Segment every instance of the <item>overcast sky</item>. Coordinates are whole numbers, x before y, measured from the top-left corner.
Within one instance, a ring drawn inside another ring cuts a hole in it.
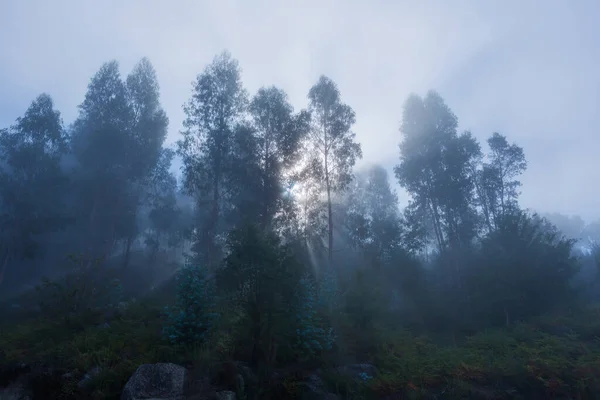
[[[470,129],[482,142],[496,130],[523,147],[530,166],[523,179],[522,205],[540,210],[582,215],[586,220],[600,218],[600,20],[600,0],[540,1],[473,0],[407,1],[309,0],[297,1],[241,0],[237,1],[121,0],[85,1],[75,0],[1,0],[0,5],[0,127],[11,124],[41,91],[52,95],[67,124],[75,118],[90,78],[106,60],[117,59],[125,75],[141,57],[147,56],[156,68],[161,87],[162,102],[171,121],[168,142],[176,142],[183,118],[182,105],[190,96],[192,80],[224,48],[241,62],[245,87],[252,93],[265,84],[283,87],[296,108],[305,107],[308,90],[323,73],[337,82],[343,98],[357,113],[356,133],[363,147],[364,163],[380,163],[391,169],[398,159],[399,127],[403,103],[411,92],[423,95],[431,88],[438,91],[458,117],[461,130]]]

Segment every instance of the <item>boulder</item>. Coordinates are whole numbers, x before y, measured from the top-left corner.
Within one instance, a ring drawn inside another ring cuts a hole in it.
[[[187,371],[184,367],[170,363],[159,363],[155,364],[147,364],[141,365],[131,377],[125,386],[121,395],[121,400],[142,400],[146,399],[161,400],[184,400],[185,396],[185,384]]]
[[[378,371],[376,367],[370,364],[350,364],[335,368],[335,372],[340,375],[347,378],[351,379],[362,380],[362,381],[371,379],[377,375]]]
[[[20,384],[14,384],[0,390],[0,400],[30,400],[32,397],[24,387]]]
[[[218,400],[236,400],[236,395],[234,392],[230,391],[220,391],[215,394],[215,399]]]

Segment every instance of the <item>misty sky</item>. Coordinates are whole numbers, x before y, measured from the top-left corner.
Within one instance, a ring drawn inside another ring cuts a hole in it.
[[[227,48],[241,63],[245,87],[253,94],[262,84],[282,86],[296,108],[305,107],[307,92],[321,74],[326,74],[338,84],[343,98],[357,113],[356,133],[363,147],[364,163],[377,162],[391,169],[398,159],[399,127],[403,103],[411,91],[422,95],[436,88],[459,118],[460,130],[469,129],[483,142],[494,130],[523,146],[530,166],[523,180],[522,205],[540,210],[580,215],[588,220],[600,218],[600,44],[600,0],[540,1],[403,1],[313,0],[293,1],[243,0],[185,1],[121,0],[85,1],[71,0],[0,0],[0,128],[11,124],[41,91],[51,94],[66,123],[73,122],[91,76],[108,60],[117,59],[125,75],[140,58],[147,55],[155,67],[161,84],[162,103],[171,121],[168,143],[176,142],[183,118],[182,105],[190,97],[192,80],[218,53]]]

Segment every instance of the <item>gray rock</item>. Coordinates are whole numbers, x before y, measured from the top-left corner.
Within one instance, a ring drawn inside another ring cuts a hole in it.
[[[312,374],[304,384],[304,389],[301,398],[303,400],[339,400],[340,398],[338,395],[328,392],[322,379],[316,374]]]
[[[86,373],[82,379],[78,382],[78,386],[79,388],[83,388],[88,385],[90,381],[92,381],[95,377],[99,375],[101,371],[102,371],[100,367],[96,367]]]
[[[369,379],[374,377],[379,373],[376,367],[370,364],[349,364],[351,365],[346,365],[335,368],[335,372],[342,376],[353,379],[362,380],[366,377]]]
[[[31,396],[29,394],[23,386],[19,384],[14,384],[0,390],[0,400],[31,400]]]
[[[126,384],[121,395],[121,400],[147,400],[151,399],[158,400],[184,400],[185,382],[187,371],[184,367],[170,363],[159,363],[155,364],[144,364],[139,367]]]
[[[215,399],[218,400],[236,400],[236,395],[234,392],[230,391],[220,391],[215,394]]]

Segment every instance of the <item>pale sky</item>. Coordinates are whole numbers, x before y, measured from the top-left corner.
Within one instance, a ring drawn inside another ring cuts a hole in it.
[[[114,0],[92,1],[70,0],[0,0],[0,128],[12,123],[41,91],[51,94],[66,123],[73,122],[91,77],[106,60],[117,59],[125,76],[140,58],[147,56],[155,66],[161,87],[162,103],[171,121],[168,143],[177,141],[183,118],[182,105],[191,95],[191,83],[215,55],[226,49],[240,62],[246,87],[252,94],[262,85],[276,85],[284,89],[297,109],[306,106],[308,90],[323,73],[337,82],[343,98],[358,114],[355,130],[364,150],[364,163],[379,163],[391,169],[397,162],[401,137],[398,129],[404,101],[412,91],[423,96],[430,88],[438,91],[458,117],[461,130],[469,129],[482,142],[496,130],[523,147],[530,166],[523,180],[522,205],[546,212],[577,214],[588,220],[600,218],[600,43],[600,0],[533,1],[519,0],[426,1],[380,0],[305,0],[301,1],[241,0],[186,1],[174,0]],[[401,196],[402,207],[407,199]]]

